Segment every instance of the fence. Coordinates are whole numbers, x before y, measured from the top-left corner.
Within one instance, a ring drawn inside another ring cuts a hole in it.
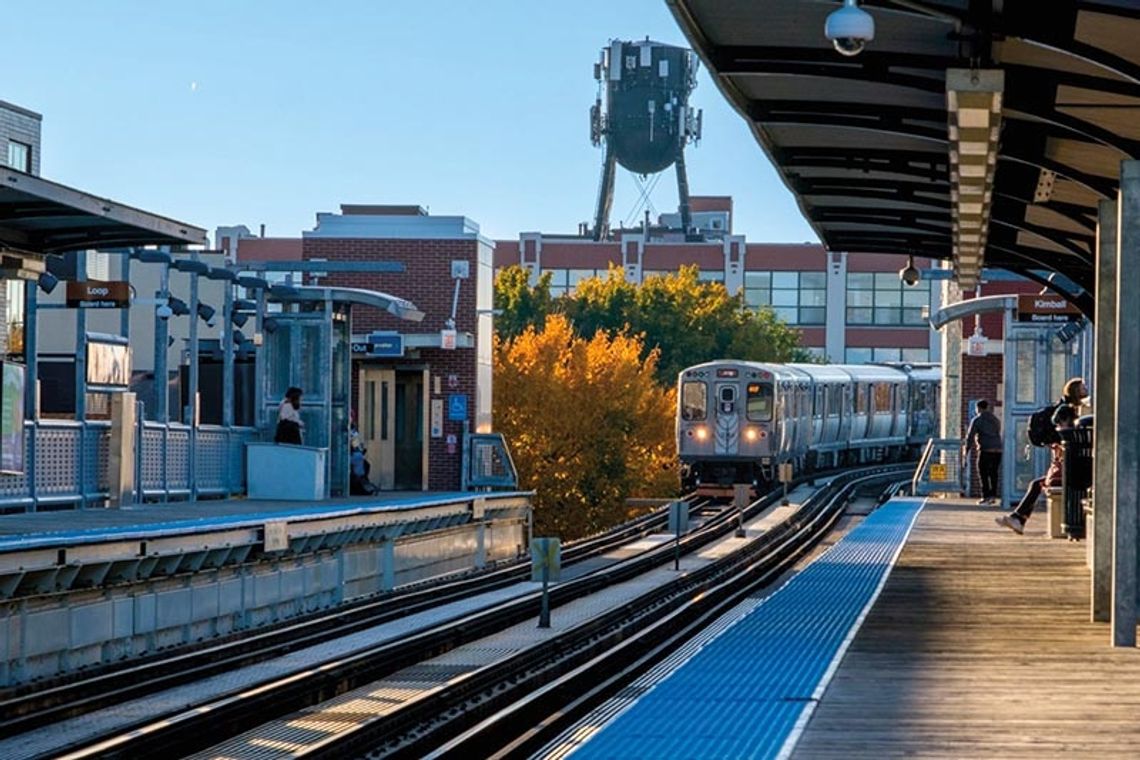
[[[912,494],[916,496],[943,493],[959,495],[963,492],[963,461],[960,439],[929,439],[912,480]]]
[[[108,471],[111,423],[103,421],[42,420],[24,423],[25,472],[0,474],[0,512],[35,511],[44,507],[84,506],[105,502],[109,496]],[[185,424],[144,422],[139,425],[135,458],[137,494],[141,499],[189,498],[192,486],[190,467],[191,428]],[[197,435],[197,490],[200,495],[224,496],[244,492],[244,444],[254,438],[254,429],[200,426]]]

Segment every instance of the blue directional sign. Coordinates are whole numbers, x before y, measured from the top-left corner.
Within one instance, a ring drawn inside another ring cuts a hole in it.
[[[402,357],[404,353],[404,346],[403,335],[392,332],[373,332],[368,336],[369,354],[373,356],[390,357]]]
[[[467,419],[467,394],[449,394],[448,399],[448,419],[454,421],[461,421]]]

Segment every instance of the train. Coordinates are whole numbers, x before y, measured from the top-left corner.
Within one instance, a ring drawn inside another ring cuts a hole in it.
[[[790,465],[792,478],[826,469],[867,463],[903,461],[917,456],[929,438],[938,435],[941,371],[937,364],[891,363],[852,365],[783,364],[720,360],[691,366],[679,372],[677,392],[676,441],[684,490],[713,490],[747,483],[759,493],[768,490],[778,481],[782,465]]]

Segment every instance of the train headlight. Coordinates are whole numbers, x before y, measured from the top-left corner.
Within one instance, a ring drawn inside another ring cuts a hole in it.
[[[755,428],[748,428],[745,432],[745,437],[747,441],[752,442],[756,442],[759,438],[759,431]]]
[[[702,441],[706,440],[708,436],[707,428],[703,427],[697,427],[695,430],[695,435],[698,441]]]

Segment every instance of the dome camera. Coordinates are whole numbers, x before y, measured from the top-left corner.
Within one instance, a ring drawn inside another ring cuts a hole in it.
[[[858,0],[844,0],[843,7],[833,12],[827,17],[825,25],[825,34],[839,53],[845,56],[855,56],[863,51],[867,43],[874,39],[875,26],[874,19],[870,14],[858,7]]]
[[[173,309],[168,305],[164,304],[156,307],[156,316],[162,319],[169,319],[173,314]]]
[[[913,261],[908,261],[907,266],[899,270],[899,277],[902,282],[909,287],[917,285],[921,279],[921,275],[918,269],[914,266]]]
[[[215,316],[211,316],[206,320],[206,324],[207,328],[213,328],[217,325],[217,320]]]

